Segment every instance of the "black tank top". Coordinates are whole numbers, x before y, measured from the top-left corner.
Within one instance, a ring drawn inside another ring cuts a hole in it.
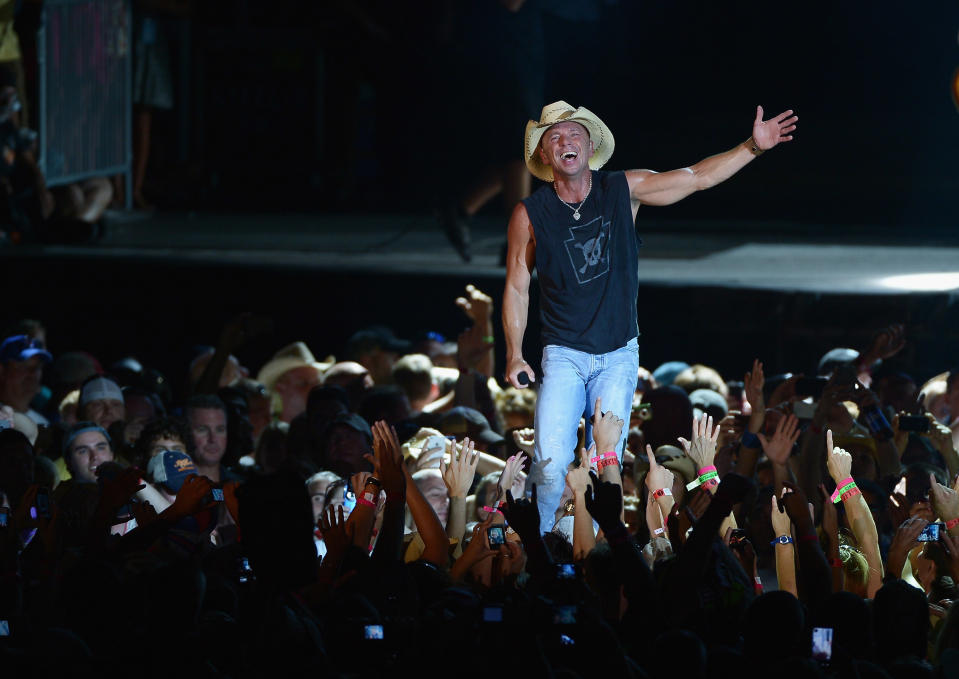
[[[533,228],[536,245],[535,263],[541,290],[542,345],[555,344],[594,354],[607,353],[623,346],[637,335],[638,249],[641,244],[634,225],[627,181],[624,172],[592,171],[592,190],[580,210],[580,219],[575,221],[572,209],[559,200],[551,183],[541,188],[523,201]]]

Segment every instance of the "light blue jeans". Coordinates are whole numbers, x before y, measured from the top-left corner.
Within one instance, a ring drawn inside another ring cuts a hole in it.
[[[586,418],[586,448],[592,444],[591,420],[596,399],[602,398],[602,411],[611,411],[625,421],[616,450],[621,462],[628,431],[628,424],[638,373],[638,339],[633,337],[624,347],[605,354],[591,354],[559,345],[548,345],[543,349],[541,384],[536,405],[534,458],[529,481],[536,484],[542,532],[550,532],[554,523],[554,515],[564,489],[567,468],[576,455],[577,429],[581,416]]]

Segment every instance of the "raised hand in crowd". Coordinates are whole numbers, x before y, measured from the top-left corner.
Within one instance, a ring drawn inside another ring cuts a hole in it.
[[[484,521],[476,523],[473,529],[472,536],[468,544],[463,550],[450,569],[451,578],[455,581],[463,579],[473,567],[494,556],[497,552],[491,548],[489,543],[488,532],[489,527],[493,525],[493,516],[492,512]]]
[[[832,571],[833,590],[839,592],[842,588],[843,571],[840,559],[839,540],[839,521],[836,506],[832,501],[830,494],[824,484],[819,484],[818,488],[822,507],[822,515],[821,520],[822,532],[827,541],[825,552]]]
[[[533,428],[525,428],[515,430],[511,433],[515,446],[528,456],[532,456],[535,444],[535,432]]]
[[[954,520],[959,518],[959,493],[954,489],[939,483],[934,474],[930,473],[930,489],[929,496],[934,512],[942,521],[948,525]],[[949,533],[954,536],[959,536],[959,521],[949,527]]]
[[[525,453],[521,452],[509,457],[506,461],[496,485],[496,502],[500,504],[506,501],[506,492],[510,490],[514,493],[514,497],[522,495],[525,489],[526,476],[523,469],[527,461],[527,457]]]
[[[711,416],[704,415],[699,418],[694,418],[693,423],[691,441],[681,437],[678,439],[685,451],[687,456],[693,460],[701,475],[704,469],[712,468],[715,455],[719,431],[718,427],[713,427],[713,420]],[[712,484],[711,489],[716,487]]]
[[[794,549],[794,542],[789,515],[784,510],[779,499],[774,494],[771,499],[771,520],[776,541],[774,545],[777,577],[780,590],[789,592],[798,597],[798,592],[796,580]],[[789,494],[789,489],[784,487],[783,494]]]
[[[674,475],[670,470],[658,464],[651,446],[647,444],[646,449],[649,468],[645,480],[645,485],[649,495],[661,511],[662,517],[667,517],[671,511],[674,503],[673,489]]]
[[[328,506],[322,516],[320,525],[327,551],[322,563],[323,570],[330,574],[336,574],[344,558],[349,547],[354,542],[354,528],[344,516],[343,505],[335,506]]]
[[[114,475],[107,478],[105,464],[98,468],[100,492],[97,516],[108,520],[114,517],[118,509],[130,503],[131,499],[138,491],[144,489],[145,485],[142,481],[142,471],[133,467],[123,469]]]
[[[900,352],[906,346],[905,331],[905,325],[900,323],[887,326],[878,332],[872,340],[869,346],[862,354],[860,361],[861,366],[866,370],[879,361],[891,358]]]
[[[827,469],[835,484],[844,506],[848,522],[867,561],[870,570],[867,583],[868,594],[871,598],[881,585],[883,573],[882,562],[879,547],[879,538],[872,513],[851,477],[852,456],[847,452],[833,445],[833,434],[830,429],[826,434],[826,455]]]
[[[592,435],[596,452],[594,455],[604,455],[613,452],[617,457],[616,464],[605,464],[599,471],[599,476],[604,480],[622,485],[621,471],[618,459],[620,452],[616,449],[622,433],[624,420],[611,411],[602,412],[602,399],[598,397],[595,401],[592,422]]]
[[[185,479],[172,505],[161,513],[161,518],[169,519],[174,521],[191,516],[214,505],[211,499],[211,494],[214,484],[206,477],[192,474]]]
[[[493,361],[493,327],[492,323],[493,299],[470,283],[466,288],[466,295],[456,298],[456,304],[470,319],[473,323],[472,327],[458,337],[458,361],[460,370],[474,370],[480,374],[488,377],[494,374],[495,368]]]
[[[473,482],[473,478],[476,472],[479,457],[475,449],[475,443],[466,436],[461,443],[460,452],[457,452],[455,442],[450,441],[449,450],[450,459],[448,464],[445,459],[440,461],[439,470],[446,485],[450,499],[459,498],[465,500]]]
[[[450,460],[448,464],[442,459],[439,469],[447,489],[450,504],[446,529],[447,536],[458,541],[463,541],[466,525],[466,499],[473,482],[479,459],[474,442],[467,437],[462,441],[459,454],[456,445],[453,441],[448,445],[450,452]]]
[[[903,569],[910,552],[919,545],[917,541],[919,536],[929,523],[926,519],[916,516],[907,518],[898,527],[891,541],[886,562],[886,571],[890,577],[898,579],[902,577]]]
[[[773,466],[775,485],[775,491],[781,494],[784,480],[796,481],[789,466],[789,459],[794,446],[800,435],[798,418],[793,414],[779,420],[775,432],[771,438],[759,432],[758,437],[761,442],[763,450]]]
[[[384,421],[377,421],[372,425],[373,441],[373,455],[366,454],[364,458],[374,466],[374,475],[382,482],[384,491],[389,495],[405,495],[407,481],[401,447],[398,441],[395,430]]]
[[[623,502],[622,487],[618,484],[606,481],[600,481],[595,472],[589,471],[592,482],[591,486],[587,488],[585,495],[586,508],[605,533],[610,533],[613,529],[622,524],[622,512]]]
[[[574,504],[574,515],[573,548],[574,560],[579,561],[583,560],[595,546],[595,535],[593,531],[592,518],[585,505],[585,494],[591,483],[590,468],[590,460],[596,449],[595,443],[589,450],[580,449],[579,454],[580,464],[567,472],[566,483],[572,493]]]

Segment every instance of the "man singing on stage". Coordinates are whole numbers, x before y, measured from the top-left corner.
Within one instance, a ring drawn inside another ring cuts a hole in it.
[[[750,138],[728,151],[707,158],[689,167],[661,173],[649,170],[599,171],[612,155],[615,141],[609,128],[592,112],[560,101],[544,107],[539,121],[528,121],[525,138],[525,159],[531,174],[548,183],[516,206],[509,221],[507,275],[503,304],[503,320],[507,346],[507,380],[521,389],[520,374],[526,373],[525,383],[537,378],[523,357],[522,343],[527,323],[529,282],[534,265],[538,271],[541,293],[542,375],[535,415],[535,450],[530,482],[536,484],[543,532],[551,530],[555,510],[563,491],[567,467],[574,457],[579,419],[585,414],[587,447],[592,440],[590,422],[595,401],[601,397],[603,406],[628,423],[638,368],[638,334],[637,309],[639,240],[634,226],[639,205],[668,205],[728,179],[756,157],[780,143],[791,140],[798,119],[790,110],[764,122],[762,108],[758,106]],[[621,460],[629,427],[624,426],[615,452]]]

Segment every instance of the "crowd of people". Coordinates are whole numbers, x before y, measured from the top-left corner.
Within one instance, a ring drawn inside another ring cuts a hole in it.
[[[786,676],[933,677],[959,673],[959,501],[959,372],[910,376],[895,357],[908,340],[901,325],[878,330],[870,347],[830,349],[817,366],[785,366],[795,372],[766,376],[760,359],[738,376],[674,360],[640,374],[628,420],[595,405],[589,428],[584,421],[560,502],[546,518],[528,475],[535,448],[535,388],[502,387],[494,360],[491,298],[471,285],[457,302],[472,324],[455,342],[431,333],[411,343],[382,326],[359,329],[349,341],[347,360],[318,359],[303,341],[284,346],[254,374],[235,356],[265,325],[250,314],[235,319],[183,371],[184,390],[129,355],[107,366],[89,352],[50,352],[70,338],[48,337],[41,321],[23,320],[9,326],[0,348],[0,662],[8,676],[42,676],[67,671],[233,677],[286,668],[346,676],[486,674],[494,661],[531,676],[660,676],[773,671]],[[615,450],[625,428],[625,450]]]

